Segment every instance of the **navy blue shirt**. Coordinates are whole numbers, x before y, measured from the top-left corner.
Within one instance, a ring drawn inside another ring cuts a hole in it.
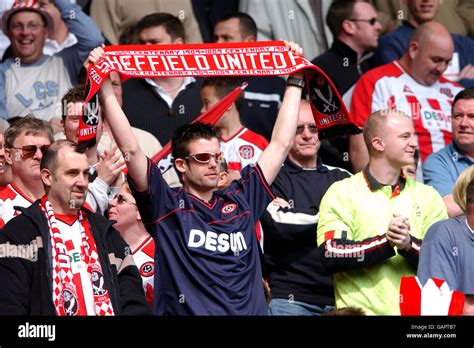
[[[242,171],[242,179],[231,183],[228,189],[215,192],[211,201],[207,203],[180,188],[170,188],[163,179],[159,169],[152,162],[148,161],[149,192],[141,193],[136,190],[131,181],[131,188],[143,221],[149,232],[156,241],[155,260],[155,290],[153,308],[155,314],[160,315],[267,315],[267,309],[262,282],[262,276],[258,245],[255,232],[255,225],[273,196],[258,165],[245,167]]]

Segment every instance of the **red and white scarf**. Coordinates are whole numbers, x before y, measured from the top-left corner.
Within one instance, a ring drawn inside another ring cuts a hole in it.
[[[53,300],[57,315],[62,316],[66,316],[87,315],[87,310],[82,289],[82,283],[79,274],[74,275],[71,269],[71,263],[66,245],[64,241],[51,205],[46,196],[41,199],[40,207],[42,211],[46,216],[50,234],[52,249],[53,289]],[[86,265],[93,289],[95,308],[95,312],[97,316],[115,315],[108,292],[104,287],[103,274],[97,251],[96,244],[91,231],[90,225],[83,211],[79,209],[78,216],[81,228],[81,257]]]
[[[132,78],[182,77],[187,76],[254,76],[287,75],[304,70],[305,74],[308,93],[314,118],[319,130],[319,138],[323,139],[342,134],[356,134],[361,132],[351,121],[349,115],[340,95],[332,82],[323,71],[304,58],[296,55],[288,49],[283,41],[230,43],[208,44],[142,45],[111,46],[105,47],[105,55],[97,64],[89,66],[87,85],[85,93],[85,106],[95,96],[104,80],[113,71],[117,71],[123,79]],[[80,120],[78,139],[80,144],[94,143],[98,119],[93,107],[84,109],[85,117]]]

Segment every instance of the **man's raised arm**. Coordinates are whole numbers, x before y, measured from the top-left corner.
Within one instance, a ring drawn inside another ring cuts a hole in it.
[[[276,121],[274,127],[270,143],[259,158],[258,163],[268,183],[272,184],[289,152],[294,138],[298,121],[299,109],[301,98],[302,88],[293,86],[287,86],[279,113]],[[302,49],[296,44],[291,42],[286,44],[294,53],[302,55]],[[291,75],[291,77],[303,80],[304,76],[303,72],[299,72]]]
[[[149,186],[147,174],[148,170],[147,163],[147,158],[139,146],[128,120],[117,100],[113,91],[111,82],[108,78],[102,85],[100,92],[104,108],[105,116],[118,147],[124,156],[129,173],[137,190],[142,192],[147,191]],[[104,54],[103,48],[99,47],[90,52],[87,63],[92,64],[96,64]]]

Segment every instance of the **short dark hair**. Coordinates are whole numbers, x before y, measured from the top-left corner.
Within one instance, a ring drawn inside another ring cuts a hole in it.
[[[366,0],[334,0],[330,6],[327,13],[326,18],[326,22],[331,32],[336,39],[342,31],[342,23],[346,20],[351,18],[353,14],[354,6],[355,2],[369,2]]]
[[[466,206],[474,203],[474,180],[471,180],[467,186],[466,191]]]
[[[216,96],[220,99],[222,99],[236,88],[242,85],[242,81],[239,77],[230,77],[224,76],[222,77],[209,77],[205,79],[202,85],[201,89],[208,87],[213,87],[215,91]],[[244,97],[242,92],[237,97],[234,102],[238,111],[242,108]]]
[[[4,141],[6,148],[10,148],[14,146],[14,143],[17,138],[24,130],[26,135],[44,135],[49,138],[50,142],[54,142],[54,133],[50,125],[46,122],[42,120],[37,118],[31,114],[23,117],[19,117],[15,122],[11,124],[9,128],[5,131],[4,136],[5,140]]]
[[[145,16],[138,21],[135,28],[135,33],[138,35],[145,29],[156,27],[163,26],[165,30],[170,36],[172,40],[176,40],[178,38],[182,38],[185,42],[185,30],[183,25],[179,18],[168,13],[161,12],[157,12]]]
[[[241,35],[244,37],[249,36],[253,36],[257,39],[257,26],[255,22],[251,16],[246,13],[240,12],[235,12],[224,16],[219,19],[215,24],[222,22],[230,20],[235,18],[239,19],[239,24]]]
[[[62,105],[61,116],[64,122],[67,116],[68,106],[69,103],[79,103],[77,102],[84,103],[84,97],[85,85],[78,85],[69,89],[63,96],[61,100],[61,107]],[[104,119],[103,109],[101,104],[102,100],[101,99],[100,94],[98,94],[99,97],[100,115],[103,122]],[[89,103],[94,103],[94,99],[93,97]]]
[[[58,166],[58,154],[60,149],[68,146],[74,149],[74,151],[77,151],[77,144],[65,139],[61,139],[56,141],[50,145],[43,155],[40,165],[40,170],[45,168],[52,172],[56,170]]]
[[[200,122],[196,122],[191,124],[187,124],[177,128],[172,139],[172,150],[173,158],[175,159],[179,158],[183,159],[189,155],[188,144],[192,141],[199,139],[205,139],[210,140],[214,138],[220,139],[220,132],[218,128],[210,124]]]
[[[453,101],[452,108],[452,113],[454,112],[454,108],[456,103],[460,100],[463,100],[474,99],[474,88],[466,88],[459,92],[458,92]]]

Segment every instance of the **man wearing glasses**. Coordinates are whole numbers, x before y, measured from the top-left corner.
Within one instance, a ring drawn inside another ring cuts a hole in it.
[[[267,277],[272,296],[269,308],[270,315],[321,315],[334,307],[334,294],[332,276],[324,270],[321,264],[322,256],[316,246],[316,232],[319,215],[319,205],[324,194],[332,183],[351,176],[346,170],[324,165],[318,155],[320,144],[316,127],[309,102],[304,100],[300,104],[299,117],[293,144],[286,160],[271,187],[277,198],[269,205],[261,220],[265,232],[264,245]]]
[[[6,131],[4,135],[5,139],[5,155],[6,161],[12,169],[13,180],[5,189],[0,192],[0,227],[2,227],[11,219],[20,213],[14,209],[15,206],[26,207],[30,206],[35,200],[41,198],[44,194],[44,187],[41,179],[40,170],[40,163],[44,152],[54,140],[52,128],[45,122],[30,115],[19,119],[12,124]]]
[[[320,67],[331,79],[342,96],[355,84],[362,74],[374,67],[373,56],[373,49],[377,47],[379,35],[382,27],[377,18],[377,14],[370,2],[353,0],[354,1],[333,1],[330,7],[326,18],[326,22],[335,38],[330,50],[315,58],[312,63]],[[347,155],[349,151],[349,143],[348,136],[342,136],[322,141],[319,155],[325,164],[340,167],[352,171],[352,166]]]
[[[54,26],[52,18],[38,0],[16,0],[11,9],[2,16],[2,30],[10,39],[13,56],[0,65],[0,118],[7,119],[15,115],[23,116],[29,113],[34,113],[37,117],[46,121],[55,120],[51,123],[59,127],[60,111],[59,104],[61,96],[71,87],[77,84],[77,75],[85,58],[90,50],[103,42],[102,35],[92,20],[82,12],[81,8],[67,0],[55,0],[55,5],[61,13],[62,18],[71,33],[77,37],[78,43],[52,56],[44,56],[43,51],[46,38],[54,33]]]
[[[260,157],[256,165],[244,168],[241,180],[232,182],[227,190],[215,192],[219,179],[221,154],[219,143],[219,133],[215,127],[208,124],[196,123],[178,128],[172,141],[172,148],[175,166],[183,181],[183,189],[171,189],[162,178],[160,171],[143,153],[139,147],[125,115],[118,104],[109,81],[105,82],[101,90],[107,118],[118,147],[130,159],[127,163],[130,185],[144,223],[156,243],[155,261],[156,265],[155,296],[153,310],[156,315],[267,315],[267,309],[262,283],[262,276],[259,251],[254,229],[256,223],[273,196],[269,189],[290,149],[296,128],[303,81],[303,73],[295,73],[287,89],[273,132],[272,140]],[[97,48],[89,55],[89,63],[96,63],[104,54],[103,48]],[[303,54],[298,45],[289,42],[288,47],[297,54]]]
[[[43,315],[78,316],[146,315],[151,313],[145,298],[139,275],[130,255],[129,247],[107,219],[84,208],[88,184],[88,162],[86,154],[77,152],[77,145],[67,140],[59,140],[51,145],[41,160],[41,177],[45,193],[28,208],[20,208],[22,213],[10,221],[4,228],[0,237],[0,243],[11,245],[9,250],[18,250],[15,254],[3,254],[0,260],[0,278],[3,284],[0,296],[0,315]]]

